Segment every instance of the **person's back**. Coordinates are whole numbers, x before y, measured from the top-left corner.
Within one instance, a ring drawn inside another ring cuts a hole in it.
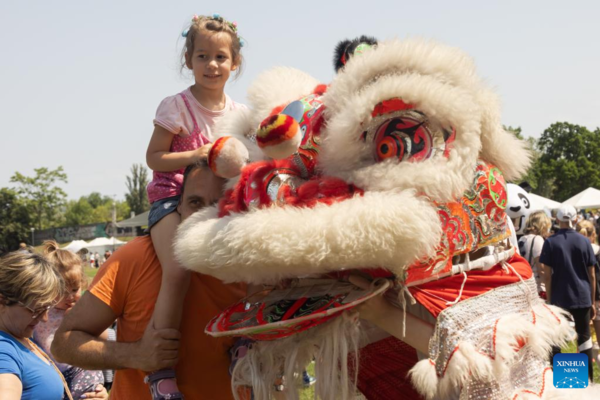
[[[560,230],[546,240],[540,258],[541,262],[552,267],[552,289],[550,303],[567,309],[591,307],[590,279],[587,268],[594,265],[593,251],[588,239],[574,230],[568,228]]]

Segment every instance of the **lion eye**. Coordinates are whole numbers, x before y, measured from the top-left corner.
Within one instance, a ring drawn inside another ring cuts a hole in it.
[[[454,139],[454,129],[444,130],[437,123],[432,123],[424,113],[414,109],[412,105],[404,103],[399,99],[393,99],[377,104],[373,112],[373,118],[368,128],[361,136],[361,140],[373,143],[373,157],[376,162],[393,159],[399,162],[405,161],[418,162],[426,160],[438,152],[446,156]]]

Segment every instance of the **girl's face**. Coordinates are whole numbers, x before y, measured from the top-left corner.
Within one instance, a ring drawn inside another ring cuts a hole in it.
[[[193,54],[186,53],[186,64],[193,72],[195,79],[195,83],[202,89],[209,91],[223,91],[231,72],[236,70],[237,66],[232,58],[231,45],[231,37],[228,33],[220,32],[213,33],[203,30],[199,32],[194,41],[194,47]]]
[[[16,338],[22,339],[32,337],[35,326],[40,322],[46,322],[48,319],[48,307],[53,304],[43,304],[34,303],[26,305],[16,304],[8,306],[4,304],[0,305],[0,325],[4,331],[10,334]]]
[[[68,294],[59,301],[55,307],[62,310],[68,310],[74,306],[76,302],[80,299],[81,295],[81,285],[77,285],[75,286],[70,286],[66,289]]]

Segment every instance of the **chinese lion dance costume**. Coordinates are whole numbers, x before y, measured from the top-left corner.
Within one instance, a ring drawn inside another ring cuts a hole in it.
[[[370,399],[401,398],[451,399],[517,399],[562,398],[563,392],[553,387],[549,357],[551,346],[561,346],[574,336],[563,311],[539,299],[531,269],[508,240],[512,225],[506,215],[507,197],[506,181],[517,179],[527,170],[531,158],[524,144],[502,128],[498,98],[477,75],[472,60],[457,49],[422,40],[376,42],[368,37],[340,43],[335,58],[338,73],[328,86],[292,68],[277,68],[260,76],[247,93],[252,108],[230,113],[217,123],[218,138],[212,148],[208,163],[217,174],[229,178],[227,192],[219,204],[197,213],[181,224],[175,246],[176,256],[186,268],[227,281],[274,286],[227,309],[207,327],[207,334],[238,334],[256,340],[234,369],[233,383],[252,386],[257,399],[271,398],[274,382],[282,377],[289,382],[312,360],[316,361],[317,395],[323,399],[354,398],[354,384]],[[428,354],[417,354],[410,346],[383,336],[347,309],[383,290],[395,305],[433,325]],[[356,271],[376,279],[371,292],[353,287],[345,278]],[[411,354],[414,358],[392,376],[383,364],[393,363],[395,353]],[[295,390],[288,390],[287,397],[298,398]],[[376,379],[385,375],[386,385]]]

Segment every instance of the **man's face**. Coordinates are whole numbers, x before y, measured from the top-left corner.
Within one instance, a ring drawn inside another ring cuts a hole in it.
[[[188,176],[183,191],[180,203],[178,206],[178,212],[180,213],[182,222],[183,221],[197,211],[205,207],[213,204],[221,197],[224,180],[215,176],[207,166],[200,168],[195,168]]]

